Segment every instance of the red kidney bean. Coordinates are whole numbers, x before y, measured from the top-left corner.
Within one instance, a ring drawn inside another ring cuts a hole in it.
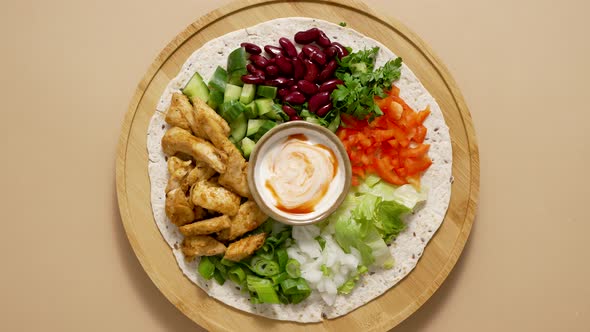
[[[259,55],[253,54],[255,55],[251,55],[250,58],[249,58],[252,63],[259,68],[263,69],[267,67],[270,64],[268,59],[266,57]]]
[[[317,38],[320,30],[316,28],[311,28],[311,29],[304,31],[297,32],[294,37],[295,42],[299,43],[300,44],[308,44],[314,42]]]
[[[323,106],[329,103],[331,103],[330,98],[330,93],[326,92],[320,92],[312,96],[309,100],[309,108],[310,112],[315,113]]]
[[[296,85],[296,80],[295,80],[292,78],[288,78],[287,85],[289,87]]]
[[[317,44],[324,48],[330,46],[331,42],[330,40],[324,32],[320,30],[318,34],[318,37],[316,41]]]
[[[307,95],[312,95],[318,92],[318,88],[317,85],[311,82],[303,80],[299,80],[297,83],[299,90],[300,91]]]
[[[337,51],[338,57],[341,58],[348,55],[349,52],[348,51],[343,45],[337,42],[332,42],[331,46],[332,46],[336,47]]]
[[[307,57],[309,57],[312,53],[317,52],[320,50],[317,46],[313,45],[307,45],[303,46],[302,50]]]
[[[270,45],[267,45],[263,47],[265,51],[269,56],[274,57],[279,54],[284,55],[282,49],[278,47]]]
[[[319,88],[319,91],[322,92],[330,92],[330,93],[337,88],[337,85],[343,84],[343,81],[342,81],[338,79],[333,79],[323,83]]]
[[[265,68],[265,72],[270,76],[273,77],[277,76],[279,72],[279,68],[277,66],[273,65],[269,65]]]
[[[279,90],[278,88],[277,95],[282,99],[284,99],[289,93],[289,89],[285,88],[280,88]]]
[[[331,102],[323,106],[319,109],[317,110],[316,114],[320,117],[324,117],[332,108],[332,104]]]
[[[291,86],[290,85],[289,90],[290,92],[299,91],[300,91],[299,86],[296,84],[295,84]]]
[[[285,113],[290,117],[298,116],[297,115],[297,111],[292,107],[287,105],[283,105],[282,108]]]
[[[312,45],[305,45],[302,50],[305,54],[310,59],[322,65],[326,64],[326,57],[324,53],[316,46]]]
[[[323,52],[319,51],[319,52],[312,53],[311,57],[309,58],[321,65],[323,65],[326,63],[327,59],[327,58]]]
[[[241,78],[242,82],[246,83],[247,84],[261,84],[265,83],[265,78],[263,77],[257,76],[250,74],[248,75],[243,75]]]
[[[279,43],[288,57],[293,57],[297,56],[297,51],[295,47],[292,42],[288,39],[284,37],[283,37],[279,39]]]
[[[336,47],[334,46],[329,46],[323,50],[325,54],[328,58],[334,58],[338,53],[338,51]]]
[[[315,63],[308,59],[305,59],[304,62],[306,68],[306,72],[304,76],[304,80],[311,82],[313,82],[317,79],[318,73],[318,68]]]
[[[304,95],[301,93],[297,91],[293,92],[290,92],[284,99],[284,101],[289,103],[292,104],[299,105],[305,103],[306,99]]]
[[[302,61],[306,59],[307,58],[304,52],[303,53],[303,49],[297,56],[297,58],[301,60]]]
[[[247,64],[246,68],[249,73],[253,75],[263,77],[265,76],[265,72],[262,70],[257,68],[252,64]]]
[[[288,86],[289,79],[288,79],[284,77],[278,77],[276,78],[271,80],[267,80],[263,83],[270,86],[282,87],[284,87]]]
[[[261,53],[262,51],[260,47],[254,44],[246,42],[242,43],[241,42],[240,46],[245,48],[246,52],[250,54],[254,54],[257,55]]]
[[[275,58],[275,62],[279,69],[282,73],[288,76],[292,75],[293,71],[293,66],[291,63],[290,59],[289,59],[282,55],[277,55]]]
[[[297,57],[293,57],[292,59],[293,71],[293,75],[294,79],[298,80],[304,77],[305,73],[305,66],[302,60]]]
[[[320,73],[318,77],[319,82],[323,82],[327,80],[331,77],[332,77],[338,66],[337,61],[335,60],[331,60]]]
[[[299,116],[292,116],[294,117],[290,117],[290,121],[304,120]]]

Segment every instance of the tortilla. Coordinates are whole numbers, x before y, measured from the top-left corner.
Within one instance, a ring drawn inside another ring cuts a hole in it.
[[[147,138],[149,158],[148,170],[151,183],[151,203],[155,221],[164,238],[171,248],[182,272],[191,280],[211,296],[237,309],[274,319],[301,322],[318,322],[325,318],[334,318],[345,314],[367,303],[382,294],[401,280],[415,267],[429,241],[443,221],[450,199],[452,178],[451,174],[452,158],[451,140],[440,107],[408,67],[403,65],[400,79],[394,83],[400,88],[400,95],[414,110],[421,110],[430,105],[431,114],[424,123],[428,130],[426,141],[431,144],[429,155],[434,162],[422,176],[422,186],[429,188],[428,199],[424,206],[406,219],[409,227],[398,236],[390,248],[396,264],[392,269],[380,270],[371,275],[364,275],[350,295],[339,295],[333,306],[327,306],[316,292],[298,305],[250,304],[247,294],[241,293],[232,282],[226,282],[222,287],[213,280],[207,282],[197,274],[198,260],[187,263],[179,247],[183,237],[176,226],[172,224],[165,214],[165,189],[169,175],[166,166],[166,160],[160,142],[168,126],[164,121],[165,113],[173,93],[180,91],[196,71],[208,80],[218,65],[225,67],[228,54],[243,42],[250,42],[261,46],[269,44],[278,45],[278,39],[283,36],[292,37],[296,32],[316,27],[322,29],[332,40],[351,47],[355,51],[376,46],[380,48],[376,62],[376,68],[395,57],[394,53],[378,42],[351,29],[317,19],[294,17],[276,19],[248,28],[232,32],[208,42],[192,54],[182,67],[179,73],[168,85],[160,99],[150,123]]]

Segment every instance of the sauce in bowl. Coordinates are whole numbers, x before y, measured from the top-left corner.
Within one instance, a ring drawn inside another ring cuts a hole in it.
[[[264,212],[276,220],[291,224],[302,225],[322,220],[340,205],[350,186],[350,163],[345,151],[338,138],[327,129],[301,121],[297,121],[278,126],[265,135],[257,144],[251,156],[248,181],[255,200]]]

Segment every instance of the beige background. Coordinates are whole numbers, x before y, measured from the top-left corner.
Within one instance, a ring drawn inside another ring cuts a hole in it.
[[[160,50],[183,28],[199,17],[229,1],[179,1],[168,4],[163,1],[34,1],[3,3],[0,18],[1,109],[0,138],[2,161],[0,168],[1,227],[0,234],[0,331],[195,331],[200,329],[167,302],[143,272],[124,235],[116,202],[114,161],[121,121],[137,83]],[[588,106],[590,67],[590,22],[587,17],[590,7],[586,1],[502,1],[476,2],[465,0],[384,1],[366,0],[376,10],[399,19],[426,41],[448,67],[462,90],[473,117],[481,151],[481,195],[478,215],[469,241],[457,265],[441,289],[418,311],[394,331],[588,331],[590,327],[590,181],[587,170],[590,163],[590,110]]]

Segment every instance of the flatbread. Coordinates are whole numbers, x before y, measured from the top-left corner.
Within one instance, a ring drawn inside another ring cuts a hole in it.
[[[164,120],[165,112],[169,105],[172,93],[180,91],[196,71],[208,80],[218,65],[225,67],[228,54],[243,42],[250,42],[259,45],[278,45],[278,39],[283,36],[292,37],[296,32],[314,27],[320,28],[333,40],[357,50],[378,46],[380,50],[376,62],[377,68],[396,55],[380,43],[351,29],[317,19],[293,17],[271,20],[252,27],[232,32],[208,42],[192,54],[182,67],[179,73],[168,85],[160,99],[149,125],[147,138],[149,158],[148,168],[151,185],[151,201],[154,218],[164,238],[171,248],[182,272],[192,281],[213,297],[240,310],[275,319],[302,322],[318,322],[325,318],[334,318],[345,314],[367,303],[382,294],[401,280],[415,267],[423,252],[426,245],[443,221],[450,199],[452,178],[451,174],[452,160],[451,140],[440,107],[408,67],[404,64],[401,71],[401,78],[394,83],[400,88],[400,95],[414,110],[421,110],[430,105],[431,114],[424,123],[428,130],[425,141],[431,144],[429,155],[434,162],[422,178],[422,185],[429,188],[428,200],[422,208],[406,219],[409,227],[398,236],[390,248],[396,265],[390,270],[377,270],[373,275],[364,275],[350,295],[339,295],[333,306],[327,306],[316,292],[300,304],[290,305],[250,304],[248,295],[240,292],[232,282],[226,282],[222,287],[214,281],[203,280],[197,273],[198,260],[189,263],[185,261],[179,246],[183,238],[177,227],[171,223],[165,214],[165,189],[169,176],[160,141],[168,127]]]

